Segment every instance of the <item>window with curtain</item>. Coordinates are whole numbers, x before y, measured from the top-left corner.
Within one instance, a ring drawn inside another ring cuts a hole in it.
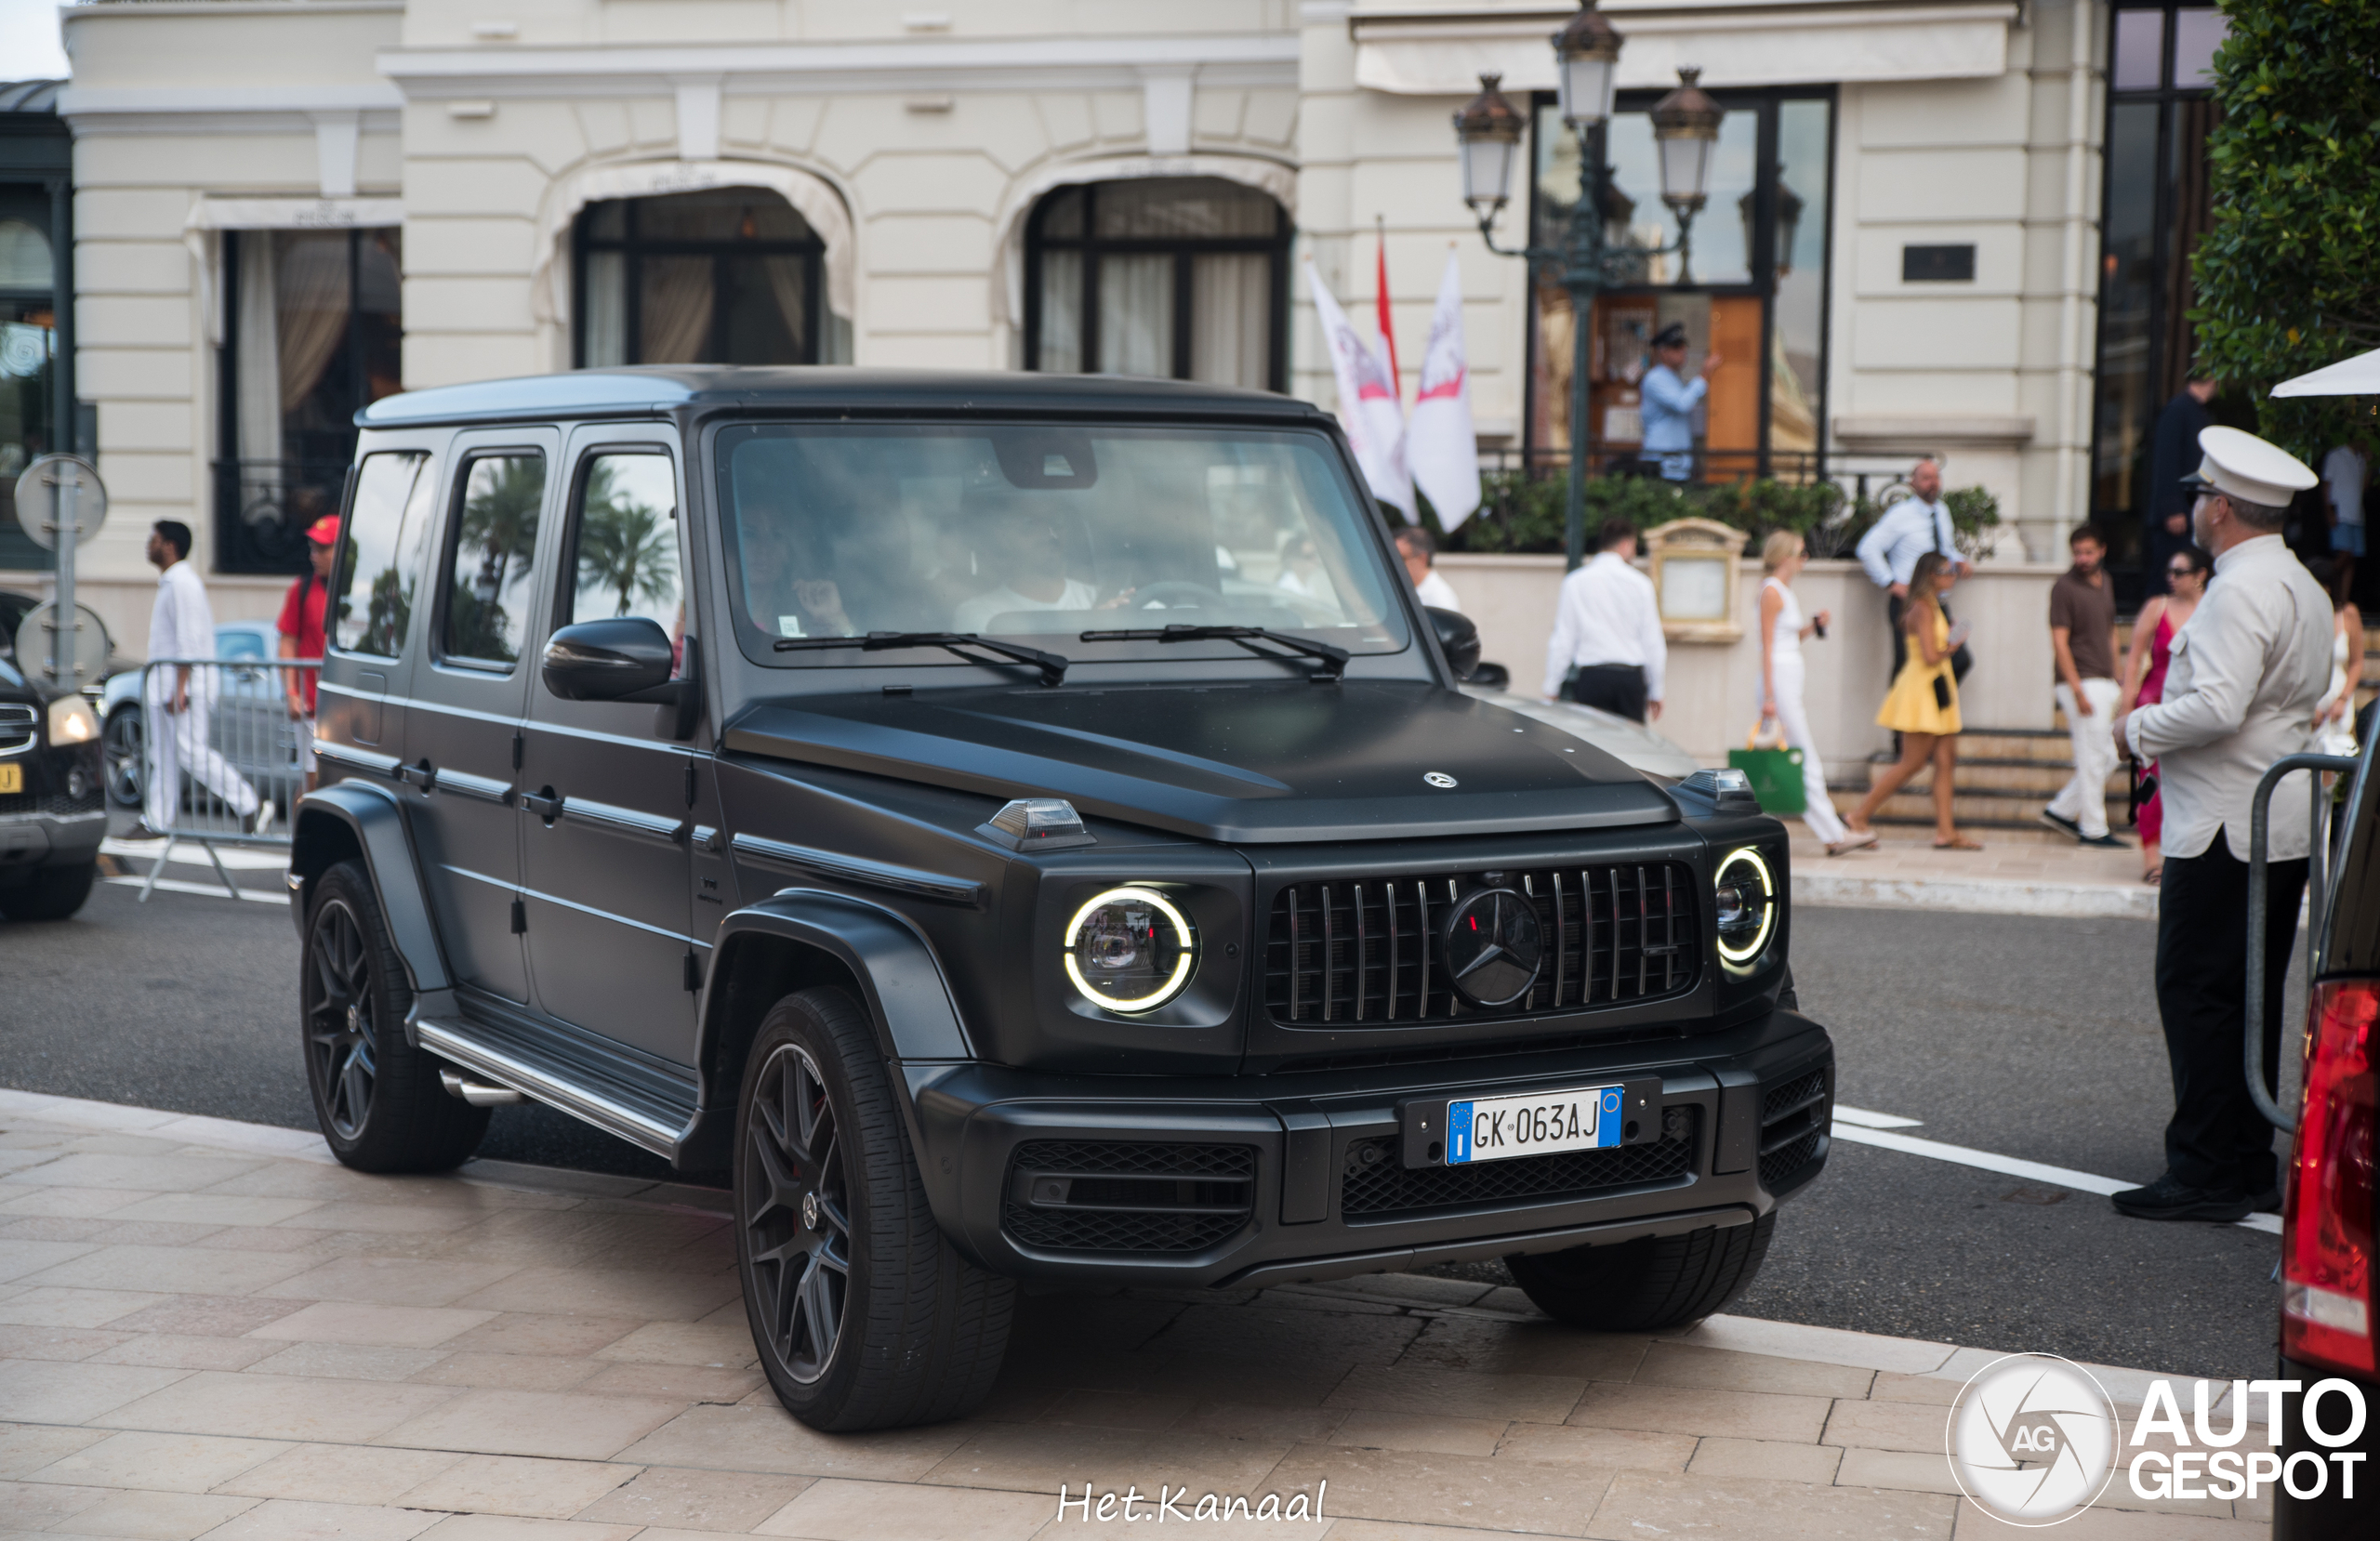
[[[1640,389],[1652,336],[1674,321],[1686,326],[1691,362],[1715,350],[1723,358],[1697,422],[1699,475],[1719,481],[1760,474],[1795,480],[1819,475],[1822,457],[1833,101],[1831,90],[1713,91],[1725,112],[1712,157],[1705,204],[1693,219],[1687,255],[1644,256],[1621,283],[1599,296],[1593,323],[1588,453],[1599,468],[1636,466],[1643,429]],[[1679,239],[1677,217],[1661,199],[1660,162],[1648,112],[1663,91],[1622,93],[1610,122],[1590,138],[1606,170],[1602,212],[1606,242],[1652,252]],[[1526,440],[1530,454],[1558,465],[1568,456],[1573,331],[1568,295],[1549,274],[1535,276]],[[1580,145],[1548,94],[1535,104],[1532,217],[1538,242],[1559,245],[1581,192]]]
[[[394,229],[327,230],[233,230],[223,232],[221,250],[225,315],[217,497],[217,566],[228,573],[297,572],[306,561],[304,529],[324,514],[336,512],[357,439],[352,418],[360,409],[402,389],[401,232]]]
[[[1157,375],[1277,391],[1286,387],[1286,323],[1289,223],[1278,203],[1260,191],[1212,178],[1157,178],[1076,185],[1045,196],[1027,224],[1025,366],[1038,371]]]
[[[48,230],[50,212],[46,196],[12,196],[0,190],[0,568],[50,566],[51,555],[23,534],[14,513],[14,482],[32,460],[61,447],[56,428],[57,274]],[[7,639],[0,639],[0,656],[6,656]]]
[[[2228,33],[2228,19],[2212,7],[2155,5],[2120,7],[2111,12],[2096,370],[2092,513],[2117,542],[2115,568],[2129,577],[2131,551],[2149,515],[2149,474],[2157,416],[2184,387],[2195,348],[2188,313],[2195,302],[2189,257],[2212,221],[2206,142],[2217,118],[2211,92],[2213,54]],[[2217,413],[2241,404],[2217,397]]]
[[[823,299],[823,244],[796,210],[773,191],[732,188],[589,204],[576,220],[577,269],[576,355],[581,367],[645,363],[801,364],[822,362],[826,311]]]

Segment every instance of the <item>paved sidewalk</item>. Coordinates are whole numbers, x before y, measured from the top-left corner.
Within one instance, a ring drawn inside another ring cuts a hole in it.
[[[1803,903],[2088,917],[2157,918],[2157,889],[2140,881],[2140,851],[2133,842],[2122,850],[2089,849],[2044,831],[2041,837],[1998,831],[1974,832],[1985,849],[1977,852],[1933,850],[1931,830],[1884,829],[1880,847],[1831,859],[1798,819],[1791,819],[1794,900]]]
[[[1183,1534],[1365,1541],[1460,1541],[1499,1532],[1628,1539],[1673,1534],[1941,1540],[2012,1534],[1954,1496],[1941,1451],[1946,1407],[1965,1376],[1994,1355],[1976,1350],[1721,1316],[1679,1337],[1585,1335],[1548,1324],[1513,1289],[1408,1274],[1251,1293],[1141,1290],[1029,1297],[995,1401],[970,1421],[879,1435],[823,1437],[786,1417],[754,1369],[721,1195],[707,1191],[480,1162],[449,1179],[372,1179],[338,1168],[317,1139],[292,1132],[0,1090],[0,1534],[229,1541],[683,1541],[732,1533],[845,1541],[1005,1541],[1142,1531],[1058,1515],[1059,1487],[1321,1497],[1322,1521],[1209,1524]],[[2205,1541],[2266,1534],[2268,1507],[2197,1500],[2131,1511],[2102,1508],[2058,1528],[2063,1541]],[[2120,1403],[2144,1395],[2144,1375],[2103,1374]]]

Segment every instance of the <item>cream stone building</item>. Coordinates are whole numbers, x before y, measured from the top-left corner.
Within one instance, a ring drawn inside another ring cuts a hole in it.
[[[130,654],[142,652],[151,579],[139,553],[150,520],[189,521],[222,616],[275,609],[305,520],[336,507],[354,409],[392,389],[604,363],[706,360],[1164,373],[1333,398],[1299,265],[1310,258],[1353,314],[1368,317],[1382,241],[1408,391],[1448,249],[1461,262],[1476,420],[1491,464],[1567,454],[1568,302],[1484,246],[1460,195],[1450,115],[1492,72],[1535,128],[1499,242],[1516,245],[1577,200],[1580,159],[1552,104],[1551,34],[1575,8],[1558,0],[102,0],[65,11],[73,75],[55,105],[73,135],[73,382],[116,512],[81,563],[83,589]],[[1666,258],[1598,307],[1592,454],[1631,454],[1641,336],[1674,318],[1720,352],[1705,439],[1710,474],[1845,475],[1943,454],[1952,484],[1989,486],[2016,527],[1998,560],[2051,559],[2079,519],[2137,522],[2149,425],[2187,359],[2185,254],[2203,220],[2204,63],[2222,30],[2212,8],[2100,0],[1604,0],[1624,35],[1619,111],[1596,148],[1613,172],[1612,228],[1646,242],[1675,233],[1653,174],[1646,108],[1691,65],[1726,110],[1686,283]]]

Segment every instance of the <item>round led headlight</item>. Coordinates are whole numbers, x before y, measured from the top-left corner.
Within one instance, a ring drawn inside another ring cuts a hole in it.
[[[1097,895],[1077,912],[1064,932],[1064,967],[1068,977],[1084,998],[1107,1010],[1128,1014],[1151,1011],[1177,995],[1187,983],[1195,968],[1197,944],[1194,928],[1179,908],[1161,894],[1144,887],[1120,887]]]
[[[1729,972],[1746,973],[1765,948],[1774,931],[1778,908],[1774,879],[1768,865],[1754,848],[1740,848],[1729,853],[1719,864],[1714,880],[1714,905],[1718,952]]]

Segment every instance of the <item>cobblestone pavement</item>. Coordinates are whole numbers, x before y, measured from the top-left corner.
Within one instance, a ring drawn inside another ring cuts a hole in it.
[[[968,1421],[873,1435],[820,1436],[784,1415],[755,1368],[717,1192],[481,1161],[450,1178],[372,1179],[338,1167],[311,1135],[0,1091],[0,1534],[229,1541],[673,1541],[731,1533],[853,1541],[988,1541],[1142,1531],[1059,1510],[1060,1488],[1220,1495],[1320,1498],[1320,1521],[1207,1524],[1187,1535],[1439,1541],[1511,1532],[1573,1536],[1969,1538],[2004,1531],[1955,1495],[1941,1451],[1946,1404],[1986,1354],[1951,1346],[1722,1317],[1679,1337],[1585,1335],[1547,1323],[1514,1289],[1404,1274],[1260,1292],[1123,1291],[1029,1297],[995,1399]],[[2058,1529],[2063,1541],[2206,1541],[2267,1533],[2265,1507],[2197,1500],[2131,1512],[2103,1507]],[[2121,1404],[2146,1394],[2141,1372],[2103,1376]]]

